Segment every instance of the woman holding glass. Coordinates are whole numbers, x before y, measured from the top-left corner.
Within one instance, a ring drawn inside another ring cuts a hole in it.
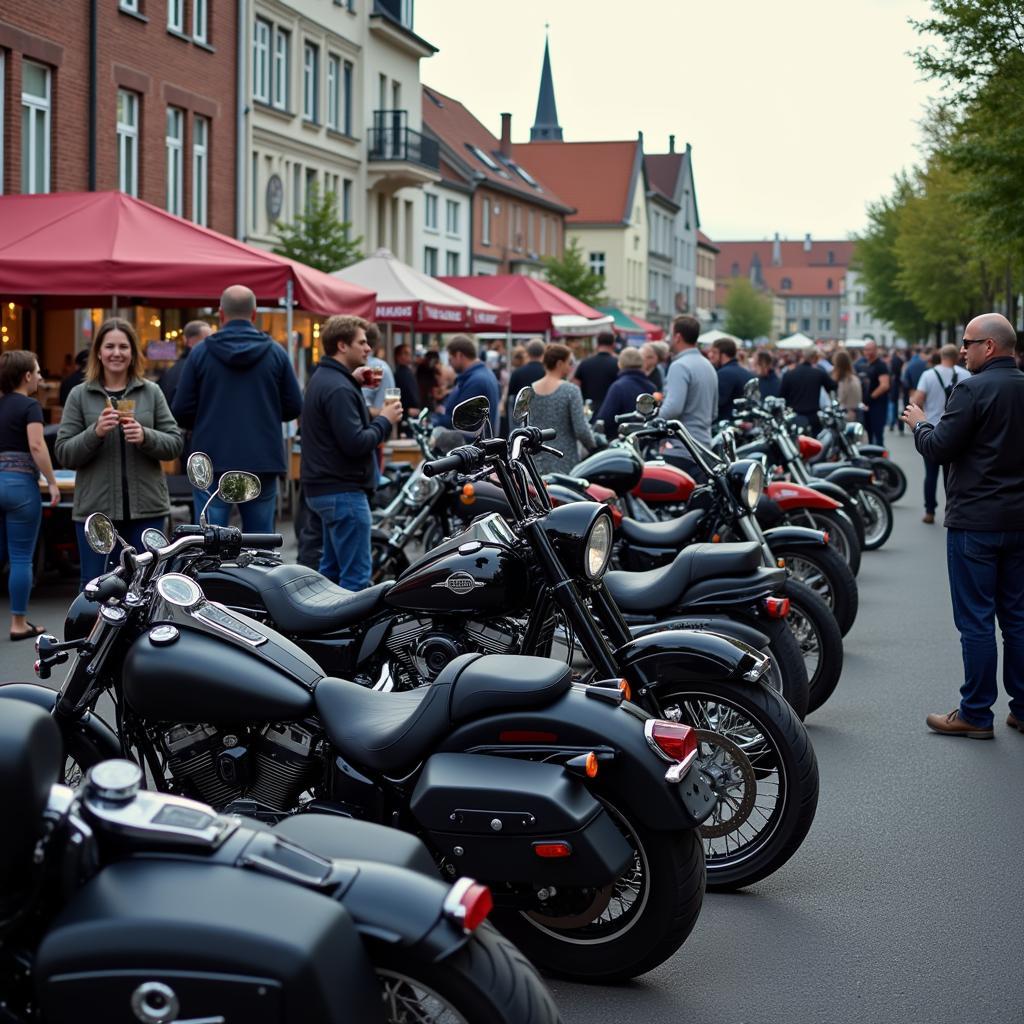
[[[143,378],[144,362],[134,328],[126,319],[110,318],[99,327],[90,349],[84,381],[69,393],[56,443],[56,456],[65,467],[76,470],[73,512],[81,563],[81,586],[105,571],[108,557],[92,551],[84,537],[84,522],[89,513],[105,513],[128,543],[141,551],[141,533],[148,528],[162,529],[170,510],[169,496],[160,461],[176,459],[182,449],[182,434],[158,385]]]
[[[33,561],[41,518],[41,499],[38,479],[40,472],[47,481],[50,506],[60,503],[60,494],[43,433],[43,413],[38,401],[33,398],[42,379],[35,354],[18,350],[0,354],[0,564],[7,560],[9,567],[8,586],[11,608],[10,640],[15,641],[36,637],[46,630],[27,621],[27,609],[33,578]]]

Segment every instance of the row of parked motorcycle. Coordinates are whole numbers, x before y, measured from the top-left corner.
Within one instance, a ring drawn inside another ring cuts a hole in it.
[[[582,981],[622,981],[653,969],[679,950],[698,919],[705,890],[736,890],[771,875],[797,851],[811,827],[818,798],[818,766],[802,720],[830,697],[842,671],[842,637],[856,617],[859,554],[886,541],[899,469],[829,410],[821,438],[803,436],[784,405],[751,394],[706,447],[642,395],[608,447],[559,477],[542,478],[534,461],[554,433],[529,425],[530,387],[518,395],[508,438],[487,437],[487,400],[474,398],[454,410],[455,439],[416,424],[424,462],[395,483],[374,535],[376,584],[358,593],[344,591],[313,570],[279,561],[281,538],[200,524],[146,533],[142,552],[125,545],[106,516],[91,515],[84,531],[93,549],[120,559],[71,605],[63,638],[39,637],[37,675],[68,665],[60,690],[29,682],[0,685],[0,787],[12,827],[0,845],[0,1020],[71,1021],[87,1000],[109,1021],[558,1021],[558,1012],[534,969]],[[215,482],[209,459],[197,452],[187,465],[192,486],[237,504],[259,496],[258,478],[232,471]]]

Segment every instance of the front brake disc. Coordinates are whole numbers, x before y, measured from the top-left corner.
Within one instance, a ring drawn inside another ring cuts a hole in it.
[[[717,732],[703,729],[695,729],[700,745],[712,748],[704,756],[699,755],[698,765],[712,778],[712,788],[718,798],[718,804],[714,812],[700,827],[701,835],[706,838],[719,838],[737,830],[745,823],[754,807],[757,790],[756,774],[749,759],[740,747],[732,740]],[[722,812],[727,808],[731,813],[727,818]],[[733,791],[740,789],[739,796]]]

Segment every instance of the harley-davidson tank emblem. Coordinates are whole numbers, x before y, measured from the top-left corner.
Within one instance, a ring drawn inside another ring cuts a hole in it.
[[[457,572],[450,575],[446,580],[433,584],[433,588],[443,587],[448,589],[453,593],[462,595],[470,593],[475,589],[486,585],[482,582],[477,580],[468,573],[464,572]]]

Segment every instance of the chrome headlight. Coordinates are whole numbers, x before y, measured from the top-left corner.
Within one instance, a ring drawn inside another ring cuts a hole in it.
[[[727,471],[728,481],[737,499],[744,508],[750,511],[755,509],[764,489],[764,469],[760,462],[752,460],[741,460],[732,464]]]
[[[406,483],[403,489],[403,499],[406,504],[415,508],[419,508],[435,495],[441,487],[441,482],[439,478],[428,478],[423,475],[421,467],[417,467]]]
[[[856,443],[862,441],[865,431],[864,425],[859,422],[848,422],[844,428],[846,436]]]
[[[608,515],[603,515],[595,520],[586,540],[584,568],[587,577],[592,580],[599,578],[605,571],[608,565],[612,549],[613,532],[611,520]]]

